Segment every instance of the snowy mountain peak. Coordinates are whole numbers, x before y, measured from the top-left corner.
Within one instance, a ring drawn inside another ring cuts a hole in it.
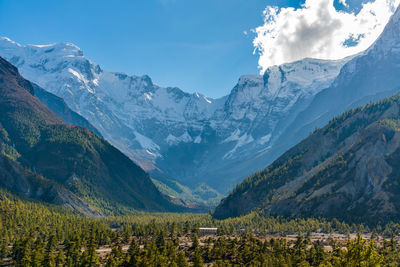
[[[327,86],[338,73],[344,61],[327,61],[310,59],[272,67],[267,70],[264,76],[256,75],[245,75],[241,77],[229,96],[218,99],[212,99],[198,93],[189,94],[176,87],[163,88],[154,84],[149,76],[130,76],[124,73],[103,71],[100,67],[84,57],[81,49],[76,45],[69,43],[42,45],[30,45],[22,46],[6,38],[1,38],[0,42],[1,54],[19,68],[24,76],[65,99],[71,108],[88,118],[101,130],[106,131],[112,121],[119,120],[118,124],[125,125],[136,136],[140,134],[150,139],[158,139],[152,147],[158,147],[168,139],[170,144],[175,144],[177,140],[195,140],[201,133],[200,121],[208,120],[210,125],[217,131],[221,138],[225,139],[230,136],[229,130],[237,126],[237,120],[253,121],[260,117],[271,115],[280,112],[287,112],[296,103],[299,98],[313,95],[323,88]],[[147,121],[160,123],[166,127],[165,132],[159,137],[154,134],[147,134]],[[241,122],[243,133],[250,135],[251,128],[243,129],[250,126]],[[191,135],[190,131],[176,129],[184,126],[196,129]],[[281,108],[274,110],[270,108],[280,102]],[[277,122],[271,122],[269,127],[273,129]],[[103,106],[99,111],[98,105]],[[175,125],[177,122],[184,125]],[[178,138],[173,140],[172,135]],[[138,142],[142,145],[147,142]]]
[[[67,56],[74,57],[83,56],[83,52],[79,47],[74,44],[66,42],[67,43],[58,43],[42,45],[35,45],[31,44],[23,46],[16,42],[6,37],[0,37],[0,49],[4,49],[4,50],[8,49],[25,48],[26,52],[42,54],[43,53],[56,53],[60,56]]]
[[[267,69],[263,76],[257,75],[245,75],[240,78],[238,83],[232,91],[225,104],[225,108],[228,118],[233,121],[246,120],[251,122],[264,119],[269,117],[269,123],[268,128],[273,130],[279,121],[276,118],[284,116],[296,104],[299,99],[303,99],[311,97],[330,85],[334,79],[339,73],[342,67],[350,58],[334,61],[314,59],[306,59],[278,66],[273,66]],[[253,129],[248,127],[247,132]]]
[[[170,167],[181,162],[175,162],[177,153],[184,153],[185,149],[202,148],[198,155],[184,168],[198,168],[197,164],[205,164],[202,157],[211,152],[215,158],[211,164],[215,167],[231,160],[240,160],[251,154],[264,150],[273,144],[287,124],[293,120],[296,112],[301,111],[314,95],[330,85],[346,61],[328,61],[308,59],[269,68],[264,75],[245,75],[239,78],[238,82],[229,95],[216,99],[209,98],[199,93],[188,93],[176,87],[162,87],[155,84],[148,75],[133,76],[122,73],[103,70],[96,64],[84,57],[83,52],[78,46],[68,43],[45,45],[20,45],[7,38],[0,38],[0,55],[18,67],[23,76],[65,100],[69,107],[87,119],[100,131],[103,136],[147,170],[158,168],[167,173],[180,168]],[[173,173],[174,178],[186,175]],[[208,169],[209,165],[199,166]]]
[[[248,86],[246,85],[257,84],[259,82],[262,77],[259,75],[242,75],[239,79],[237,85],[242,88]]]
[[[288,85],[296,85],[296,90],[300,89],[306,93],[313,94],[315,90],[321,89],[321,85],[326,86],[338,75],[341,68],[350,58],[336,61],[306,58],[305,59],[291,63],[287,63],[280,66],[272,66],[267,69],[264,74],[264,83],[268,88],[271,95],[282,97],[288,93],[287,90]]]
[[[382,33],[375,43],[367,50],[367,52],[374,51],[380,53],[380,55],[387,55],[392,52],[400,52],[400,41],[399,43],[400,37],[400,5],[394,14],[393,14]]]
[[[16,42],[13,41],[7,37],[0,37],[0,48],[3,49],[19,47],[21,47],[21,45]]]
[[[43,52],[45,53],[49,53],[54,52],[62,56],[79,57],[83,56],[83,51],[77,46],[71,43],[54,43],[56,44],[40,45],[27,45],[27,47],[34,51],[36,51],[39,53]]]

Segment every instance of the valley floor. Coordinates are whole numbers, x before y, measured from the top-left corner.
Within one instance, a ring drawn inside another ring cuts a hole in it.
[[[373,227],[361,224],[349,224],[335,220],[329,221],[321,219],[287,219],[276,217],[268,217],[258,213],[252,213],[246,216],[222,220],[214,220],[210,214],[170,213],[150,213],[138,212],[130,215],[98,218],[85,218],[73,213],[69,210],[55,206],[20,199],[6,192],[0,192],[0,266],[187,266],[396,266],[400,260],[400,224],[390,223]],[[214,235],[202,235],[202,227],[217,228]]]

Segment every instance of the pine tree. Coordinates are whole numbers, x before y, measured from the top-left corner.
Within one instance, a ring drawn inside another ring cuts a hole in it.
[[[135,239],[133,238],[131,242],[130,246],[127,252],[126,266],[137,266],[138,262],[137,259],[138,254],[139,256],[139,251],[140,251],[139,247]]]
[[[347,249],[347,253],[343,259],[344,266],[379,266],[383,262],[383,258],[374,248],[374,243],[372,239],[366,247],[366,240],[362,238],[361,234],[358,234],[357,238],[353,241],[348,241],[346,245]]]
[[[188,267],[189,265],[185,256],[184,252],[180,251],[182,252],[179,252],[177,257],[177,261],[176,263],[178,267]]]
[[[74,266],[78,266],[80,262],[81,254],[81,247],[79,235],[75,232],[71,239],[67,241],[65,246],[66,256],[66,266],[72,267]]]
[[[115,255],[111,254],[107,257],[106,266],[107,267],[115,267],[119,265],[118,261],[119,260],[115,258]]]
[[[191,259],[193,263],[193,266],[196,267],[201,267],[205,264],[203,264],[203,260],[200,252],[200,250],[197,246],[197,248],[195,248],[195,250]]]
[[[57,254],[55,261],[55,266],[60,267],[65,266],[65,264],[66,258],[62,249],[60,249]]]
[[[56,245],[57,242],[56,241],[55,235],[52,234],[49,239],[46,245],[46,249],[45,249],[43,265],[45,267],[54,267],[56,263],[55,262],[54,252]]]
[[[12,258],[18,267],[19,266],[31,266],[32,262],[31,255],[31,235],[27,236],[29,237],[23,237],[15,242],[12,249]]]
[[[200,244],[198,236],[196,233],[193,233],[192,236],[192,249],[194,250],[199,247]]]
[[[107,260],[107,265],[105,266],[119,266],[123,261],[123,254],[122,247],[119,236],[116,236],[114,240],[114,243],[111,252],[108,257]]]
[[[0,248],[0,260],[1,260],[5,258],[9,255],[9,252],[8,245],[5,239],[1,239]]]
[[[156,240],[156,244],[158,249],[161,253],[163,253],[166,247],[166,241],[164,231],[160,230],[158,233]]]
[[[83,263],[80,265],[87,267],[100,266],[100,264],[96,250],[97,249],[97,245],[93,228],[92,227],[89,240],[83,256],[81,262]]]
[[[173,242],[175,245],[176,247],[179,243],[178,236],[178,230],[177,223],[174,221],[173,221],[170,228],[171,228],[170,231],[170,237]]]
[[[40,267],[43,265],[44,257],[44,243],[41,237],[37,237],[36,242],[35,240],[34,247],[32,253],[32,266],[35,267]]]

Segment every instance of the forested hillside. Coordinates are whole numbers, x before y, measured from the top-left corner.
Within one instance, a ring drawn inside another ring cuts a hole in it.
[[[0,57],[0,144],[1,148],[0,169],[0,184],[5,188],[29,197],[76,208],[83,213],[95,215],[102,213],[110,213],[117,214],[137,209],[142,210],[162,211],[179,209],[157,190],[147,174],[127,157],[106,141],[87,129],[80,127],[67,125],[34,96],[34,90],[30,82],[20,76],[17,69]]]
[[[321,129],[317,129],[313,134],[288,151],[265,169],[249,177],[242,183],[217,207],[214,216],[220,218],[243,215],[255,209],[263,210],[268,214],[290,216],[320,216],[344,219],[351,222],[368,222],[373,223],[389,221],[400,217],[400,208],[398,200],[400,196],[398,181],[399,177],[400,149],[400,95],[396,95],[390,98],[349,111],[331,121],[328,125]]]

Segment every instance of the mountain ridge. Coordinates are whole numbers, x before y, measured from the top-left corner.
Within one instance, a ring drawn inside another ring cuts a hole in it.
[[[230,95],[217,99],[208,98],[198,93],[188,94],[177,88],[171,87],[164,88],[155,85],[148,76],[129,76],[125,74],[104,71],[99,66],[84,58],[81,50],[76,46],[68,43],[43,46],[22,46],[3,37],[0,41],[0,53],[21,69],[22,73],[45,89],[64,99],[72,109],[87,119],[110,141],[147,170],[152,170],[153,177],[174,179],[193,188],[204,182],[222,192],[228,190],[240,177],[218,181],[213,177],[202,180],[222,164],[232,164],[243,158],[244,147],[249,147],[247,155],[267,148],[277,123],[283,123],[291,110],[291,106],[307,101],[317,92],[330,83],[346,60],[340,61],[329,61],[309,59],[270,68],[266,75],[246,75],[241,77]],[[179,164],[180,158],[172,158],[172,154],[182,154],[189,150],[194,151],[195,156],[185,164]],[[210,154],[216,155],[212,160],[207,159]],[[265,125],[270,133],[264,133]],[[260,112],[255,110],[265,106]],[[284,119],[278,115],[285,113]],[[253,105],[257,109],[248,109]],[[195,168],[199,173],[192,173]],[[154,133],[154,127],[159,130]],[[308,78],[304,80],[305,73]]]
[[[35,84],[32,84],[34,89],[34,95],[39,98],[39,100],[65,122],[70,125],[75,125],[83,127],[90,130],[96,134],[97,136],[102,137],[99,131],[84,118],[69,108],[63,99],[56,96],[48,92],[42,88]]]
[[[177,210],[181,208],[171,203],[158,191],[146,173],[129,159],[106,141],[96,136],[93,132],[79,126],[68,125],[34,96],[34,88],[30,82],[19,75],[18,70],[8,62],[0,57],[0,111],[2,115],[0,119],[0,142],[2,159],[0,164],[2,179],[1,183],[8,189],[26,196],[63,204],[80,210],[86,213],[99,214],[117,212],[123,212],[130,209],[149,210]]]
[[[265,169],[247,178],[226,198],[222,201],[215,211],[214,216],[220,218],[243,215],[255,209],[260,209],[271,215],[296,216],[319,216],[342,219],[355,222],[380,222],[393,220],[400,216],[400,210],[396,200],[399,193],[396,183],[398,176],[398,165],[400,146],[399,124],[400,112],[400,94],[387,99],[351,110],[331,120],[327,126],[317,130],[311,135],[285,153]]]

